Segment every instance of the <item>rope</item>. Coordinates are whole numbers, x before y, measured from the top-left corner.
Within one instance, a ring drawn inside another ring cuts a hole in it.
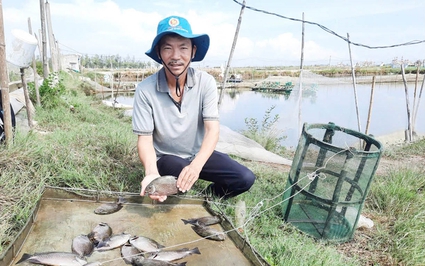
[[[350,44],[370,49],[378,49],[391,48],[403,46],[414,45],[418,44],[425,43],[425,40],[415,40],[403,43],[397,44],[388,45],[380,46],[372,46],[364,44],[352,42],[347,38],[343,36],[338,34],[332,30],[318,23],[299,19],[288,17],[275,13],[263,10],[248,6],[245,5],[245,8],[250,9],[254,11],[259,12],[266,14],[276,16],[285,19],[293,21],[302,22],[308,24],[317,26],[326,32],[327,32],[341,39]],[[236,0],[232,0],[236,3],[242,6],[244,5]]]

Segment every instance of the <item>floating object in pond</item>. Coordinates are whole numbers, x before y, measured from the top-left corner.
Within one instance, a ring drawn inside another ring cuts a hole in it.
[[[188,224],[188,223],[193,225],[206,226],[216,224],[221,222],[221,218],[218,216],[207,216],[205,217],[195,218],[184,220],[186,219],[180,219],[185,223],[183,224]]]
[[[87,264],[87,261],[79,257],[77,254],[68,252],[48,252],[44,253],[36,253],[32,255],[27,253],[23,254],[22,258],[15,264],[18,264],[25,261],[32,263],[46,265],[58,265],[79,266]]]
[[[118,211],[122,208],[122,204],[126,202],[126,201],[123,197],[119,197],[117,201],[118,202],[110,203],[105,203],[101,205],[94,210],[94,213],[101,215],[104,215],[114,213]]]
[[[145,252],[156,252],[165,247],[154,240],[147,237],[141,236],[136,236],[131,238],[130,238],[129,242],[135,247],[139,250]]]
[[[201,254],[197,246],[196,248],[192,249],[184,248],[176,250],[163,250],[156,252],[150,252],[145,254],[145,258],[152,259],[164,261],[173,261],[178,260],[184,258],[193,254]]]
[[[147,259],[143,257],[138,257],[134,259],[133,258],[132,264],[136,266],[185,266],[186,264],[186,262],[177,263],[173,263],[165,261],[158,260],[152,259]]]
[[[97,251],[102,251],[114,249],[122,246],[126,243],[127,243],[130,238],[131,238],[131,234],[122,233],[122,234],[115,235],[111,236],[108,240],[101,242],[100,242],[96,248]]]
[[[74,238],[72,242],[71,248],[72,252],[82,257],[90,255],[93,252],[94,248],[94,244],[87,235],[83,235],[83,234]]]
[[[106,241],[110,237],[112,233],[112,229],[107,223],[103,222],[102,222],[95,226],[95,227],[88,235],[89,239],[97,246],[99,245],[99,243]]]
[[[198,235],[207,239],[209,239],[219,241],[224,241],[226,237],[224,233],[213,228],[208,226],[203,226],[193,225],[192,228]]]
[[[132,264],[133,259],[139,257],[143,257],[143,252],[140,251],[130,243],[125,243],[121,248],[121,255],[126,264]]]

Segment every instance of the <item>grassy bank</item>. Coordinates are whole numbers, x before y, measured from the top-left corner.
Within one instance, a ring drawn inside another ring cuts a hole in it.
[[[116,110],[102,105],[100,101],[84,94],[77,74],[63,76],[64,91],[56,97],[53,103],[45,102],[42,108],[37,108],[35,119],[38,123],[36,129],[30,133],[17,131],[12,146],[0,146],[0,254],[8,246],[29,218],[31,211],[40,197],[44,185],[112,191],[124,191],[138,193],[143,175],[143,168],[138,158],[136,148],[136,138],[131,129],[131,118],[122,116],[122,110]],[[247,206],[247,223],[242,233],[253,247],[272,265],[425,265],[425,252],[420,244],[425,242],[425,217],[423,188],[425,184],[425,168],[423,163],[412,167],[413,163],[390,167],[376,176],[364,209],[365,213],[376,222],[374,228],[356,232],[354,240],[343,245],[320,242],[299,232],[290,225],[282,223],[281,204],[281,194],[285,189],[287,177],[287,170],[277,166],[246,161],[235,158],[254,171],[258,178],[251,191],[228,201],[222,202],[222,208],[231,219],[235,219],[235,206],[238,200],[244,200]],[[406,147],[386,149],[385,160],[398,160],[421,157],[425,154],[425,141],[421,141]],[[191,194],[200,192],[206,184],[199,180]]]

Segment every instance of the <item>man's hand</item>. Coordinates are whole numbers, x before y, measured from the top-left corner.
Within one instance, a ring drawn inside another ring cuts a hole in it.
[[[197,180],[198,180],[200,171],[196,170],[194,166],[189,165],[185,167],[184,167],[181,172],[178,178],[177,182],[177,186],[181,192],[185,192],[189,190]]]
[[[141,191],[140,195],[143,196],[145,196],[145,190],[148,185],[149,184],[154,180],[161,176],[158,174],[152,174],[144,177],[143,181],[141,183]],[[161,202],[165,201],[167,198],[167,196],[166,195],[162,196],[154,195],[149,195],[150,198],[154,200],[157,200]]]

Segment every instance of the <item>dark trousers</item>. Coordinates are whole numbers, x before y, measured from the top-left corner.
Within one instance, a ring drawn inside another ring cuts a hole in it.
[[[250,189],[255,180],[255,175],[251,170],[232,159],[226,154],[216,151],[214,151],[204,166],[200,174],[199,178],[207,181],[214,182],[209,187],[212,193],[221,198],[227,198],[236,196]],[[172,175],[178,177],[184,167],[190,164],[190,161],[173,155],[163,155],[157,162],[158,169],[161,176],[168,175]]]

